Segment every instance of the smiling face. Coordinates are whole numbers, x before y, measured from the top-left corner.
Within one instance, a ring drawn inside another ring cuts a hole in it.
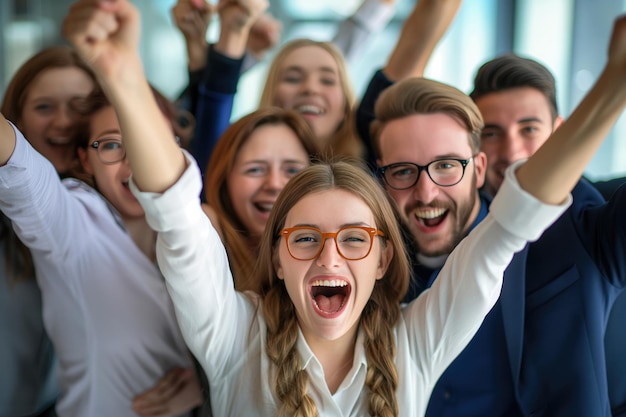
[[[35,149],[52,162],[58,172],[67,172],[73,165],[75,161],[74,143],[72,141],[73,131],[77,118],[75,113],[71,108],[70,104],[73,99],[86,97],[90,93],[94,86],[92,79],[82,70],[76,67],[63,67],[44,70],[33,80],[28,90],[22,111],[22,116],[17,125]]]
[[[318,46],[309,45],[295,49],[285,57],[278,70],[278,81],[272,104],[283,108],[296,110],[303,115],[312,128],[318,139],[326,143],[338,129],[340,125],[346,116],[346,97],[344,93],[338,64],[330,53]]]
[[[266,124],[255,129],[238,151],[233,165],[227,177],[227,190],[236,216],[251,236],[258,238],[263,232],[269,216],[270,211],[280,192],[291,178],[309,164],[309,156],[293,130],[282,124]]]
[[[480,202],[477,190],[484,182],[485,155],[479,152],[467,165],[464,176],[458,184],[447,187],[439,186],[432,181],[426,172],[422,171],[416,184],[411,188],[404,190],[396,190],[386,186],[416,241],[421,255],[434,256],[449,254],[462,238],[466,235],[480,208]],[[445,158],[469,159],[472,155],[467,132],[454,118],[442,113],[418,114],[389,121],[382,129],[379,140],[381,158],[379,162],[379,166],[405,162],[426,165],[432,161]]]
[[[325,240],[323,249],[316,259],[306,261],[296,260],[290,256],[284,237],[280,239],[275,267],[276,275],[283,280],[297,313],[298,322],[309,345],[314,345],[316,341],[330,341],[355,337],[361,314],[371,295],[376,281],[384,276],[393,253],[391,245],[385,245],[380,237],[374,237],[371,251],[367,257],[359,260],[347,260],[339,255],[335,241],[330,238]],[[374,216],[368,205],[353,193],[338,189],[332,189],[308,194],[296,203],[288,213],[284,224],[284,228],[307,225],[315,227],[324,232],[335,232],[346,225],[356,225],[376,228]]]
[[[475,100],[486,124],[481,135],[481,149],[487,156],[487,169],[485,191],[491,195],[495,194],[503,182],[505,169],[515,161],[531,157],[549,137],[553,131],[563,121],[559,116],[554,123],[548,99],[538,90],[531,87],[520,87],[489,93]]]
[[[126,158],[118,162],[107,164],[101,161],[98,155],[98,151],[90,146],[97,141],[103,142],[108,141],[121,143],[122,137],[118,120],[112,106],[106,106],[92,115],[90,121],[90,136],[86,150],[79,148],[79,155],[83,168],[88,174],[93,176],[99,192],[111,203],[120,214],[124,220],[132,219],[144,216],[144,211],[128,187],[128,181],[132,172]]]

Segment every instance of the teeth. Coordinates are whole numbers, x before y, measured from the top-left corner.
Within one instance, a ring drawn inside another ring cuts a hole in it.
[[[348,283],[342,280],[317,280],[312,283],[313,286],[326,287],[344,287],[348,285]]]
[[[324,110],[320,107],[313,105],[303,105],[295,107],[295,111],[296,110],[301,113],[310,114],[320,115],[324,113]]]
[[[438,208],[436,209],[432,208],[430,209],[426,209],[418,210],[415,212],[415,216],[419,218],[428,219],[432,219],[438,217],[442,215],[446,212],[446,209],[442,208]]]

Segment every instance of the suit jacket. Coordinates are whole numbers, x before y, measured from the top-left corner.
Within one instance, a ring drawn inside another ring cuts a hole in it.
[[[626,188],[616,194],[610,202],[604,204],[602,196],[586,181],[581,180],[572,192],[573,204],[568,211],[535,242],[516,255],[505,274],[501,299],[505,334],[516,396],[525,416],[611,416],[611,407],[609,401],[606,368],[620,367],[624,360],[616,356],[605,357],[604,334],[611,307],[626,283],[626,218],[623,214],[626,207]],[[612,404],[616,411],[623,404]]]
[[[626,415],[624,400],[626,389],[626,363],[621,354],[612,353],[605,358],[604,338],[607,321],[613,304],[626,282],[626,187],[621,187],[608,203],[586,180],[581,180],[572,192],[573,203],[566,213],[535,242],[516,255],[505,273],[501,299],[504,331],[516,398],[525,416],[568,417],[609,417],[613,408],[615,415]],[[370,139],[369,126],[374,117],[374,104],[379,94],[392,83],[380,70],[373,77],[357,111],[357,130],[368,149],[371,163],[376,160]],[[618,319],[607,335],[607,340],[617,343],[625,337]],[[618,372],[611,381],[612,405],[609,400],[607,377],[607,367]]]

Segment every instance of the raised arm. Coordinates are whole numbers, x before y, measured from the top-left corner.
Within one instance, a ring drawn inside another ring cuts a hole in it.
[[[624,109],[626,102],[626,15],[616,18],[608,51],[608,62],[597,81],[569,118],[556,130],[550,138],[517,172],[517,177],[521,187],[546,203],[557,204],[563,201],[579,179],[590,160]]]
[[[414,8],[405,21],[396,44],[383,70],[384,74],[391,80],[395,82],[412,77],[421,77],[433,51],[453,20],[463,0],[418,0]]]
[[[178,180],[186,166],[185,159],[156,103],[144,74],[138,48],[140,29],[139,13],[128,0],[82,0],[73,4],[63,24],[63,33],[94,71],[107,96],[115,108],[123,132],[127,156],[133,167],[133,177],[136,184],[142,191],[163,192]]]
[[[206,33],[215,10],[214,6],[205,0],[178,0],[176,4],[172,9],[172,17],[177,27],[184,37],[185,41],[188,59],[188,67],[190,72],[202,69],[206,61],[208,44],[206,40]]]

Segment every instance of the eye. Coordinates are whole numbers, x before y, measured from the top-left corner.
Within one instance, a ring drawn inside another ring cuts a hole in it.
[[[289,83],[292,84],[296,84],[302,82],[302,74],[301,74],[297,72],[288,72],[283,75],[281,82]]]
[[[481,133],[481,140],[493,142],[499,139],[499,136],[497,132],[493,131],[486,130]]]
[[[296,245],[303,246],[307,246],[319,243],[320,241],[320,234],[312,230],[300,230],[292,232],[290,240],[291,243]]]
[[[305,168],[305,165],[301,164],[289,164],[282,168],[284,172],[286,177],[290,178],[294,176],[300,172]]]
[[[111,140],[107,141],[100,141],[98,146],[101,150],[106,151],[113,151],[118,150],[122,147],[122,143],[117,141]]]
[[[321,84],[322,84],[326,86],[333,86],[337,84],[337,80],[335,78],[331,78],[325,77],[321,79]]]
[[[35,111],[40,113],[44,113],[52,111],[53,107],[51,104],[45,103],[38,103],[34,108]]]
[[[394,178],[401,179],[414,176],[417,170],[416,168],[409,165],[401,165],[403,166],[399,166],[393,167],[388,171]]]
[[[245,175],[255,177],[261,177],[267,175],[267,168],[263,166],[257,165],[253,165],[255,166],[250,166],[245,169],[244,172]]]
[[[433,163],[433,168],[437,169],[438,170],[447,170],[452,169],[458,167],[459,163],[457,161],[451,160],[440,160],[442,161],[437,161],[434,165]]]

